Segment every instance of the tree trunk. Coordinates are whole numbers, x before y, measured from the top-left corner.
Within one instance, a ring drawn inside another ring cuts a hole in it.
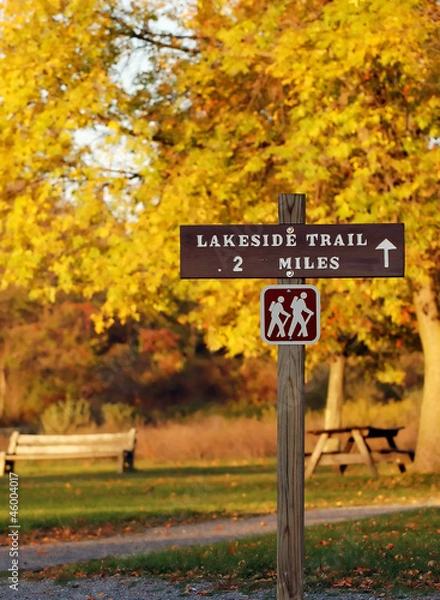
[[[344,396],[344,381],[345,357],[341,354],[334,357],[329,364],[329,374],[325,413],[324,424],[325,429],[333,429],[342,427],[342,411]],[[328,439],[324,451],[328,452],[339,451],[340,440],[336,439]]]
[[[420,472],[440,472],[440,454],[439,450],[440,438],[440,316],[432,280],[415,291],[414,300],[420,335],[424,356],[424,384],[418,436],[415,460],[415,469]]]

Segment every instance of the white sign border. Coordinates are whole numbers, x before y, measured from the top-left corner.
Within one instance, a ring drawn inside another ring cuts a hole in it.
[[[260,293],[260,334],[263,341],[268,344],[273,345],[309,345],[317,342],[320,338],[321,329],[320,324],[320,310],[321,302],[320,293],[317,287],[309,284],[296,284],[294,285],[282,284],[265,286]],[[316,317],[317,329],[315,338],[313,340],[301,341],[274,341],[266,339],[264,323],[265,325],[264,295],[266,290],[273,289],[304,289],[304,288],[313,290],[316,295],[316,307],[317,305]]]

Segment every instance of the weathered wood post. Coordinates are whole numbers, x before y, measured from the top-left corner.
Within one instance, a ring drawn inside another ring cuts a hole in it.
[[[277,600],[303,600],[304,566],[304,412],[304,371],[305,345],[278,345],[278,412],[277,505],[277,570],[278,574],[277,585]],[[279,223],[290,225],[294,228],[295,224],[305,223],[305,210],[306,198],[304,194],[280,194],[279,199]],[[304,284],[304,278],[279,279],[279,284]]]

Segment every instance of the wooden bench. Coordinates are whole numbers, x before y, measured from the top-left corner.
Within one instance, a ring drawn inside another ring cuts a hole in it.
[[[15,462],[21,460],[40,460],[117,458],[118,472],[122,473],[126,470],[133,470],[134,456],[136,437],[136,430],[133,428],[126,432],[117,433],[54,435],[22,434],[18,431],[14,431],[10,438],[7,452],[0,452],[0,475],[14,470]]]

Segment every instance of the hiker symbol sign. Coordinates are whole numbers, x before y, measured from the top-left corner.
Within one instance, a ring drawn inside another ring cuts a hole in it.
[[[317,288],[310,285],[276,285],[265,287],[261,293],[261,319],[260,323],[262,340],[270,344],[310,344],[316,342],[320,335],[320,296]]]

